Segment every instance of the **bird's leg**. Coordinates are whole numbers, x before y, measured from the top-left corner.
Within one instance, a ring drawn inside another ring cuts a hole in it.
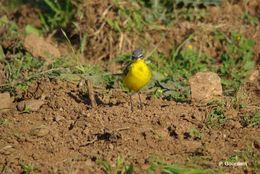
[[[143,107],[141,99],[140,92],[138,92],[139,100],[139,105],[140,109],[143,109]]]
[[[129,94],[130,102],[131,110],[133,113],[133,107],[132,94]]]

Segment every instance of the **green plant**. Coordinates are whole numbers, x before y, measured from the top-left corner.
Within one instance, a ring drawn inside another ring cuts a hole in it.
[[[76,62],[77,61],[71,59],[71,57],[65,57],[67,58],[63,58],[57,59],[51,64],[47,67],[51,70],[54,70],[48,73],[48,77],[52,78],[56,78],[71,81],[78,81],[81,79],[86,79],[91,80],[94,85],[98,85],[110,87],[114,85],[116,78],[109,73],[104,72],[98,65],[88,64],[80,64]]]
[[[74,12],[73,6],[71,0],[64,0],[66,1],[58,0],[44,0],[45,5],[43,8],[44,10],[45,11],[40,14],[40,18],[43,25],[43,30],[49,32],[47,31],[51,31],[54,29],[67,27],[66,26],[69,24]]]
[[[13,11],[17,9],[23,2],[23,0],[14,0],[10,1],[6,0],[2,0],[0,3],[1,5],[0,10],[4,10],[5,12],[6,15],[9,11]]]
[[[25,105],[24,109],[23,109],[22,113],[30,113],[31,111],[31,109],[27,106]]]
[[[2,125],[6,125],[8,123],[8,119],[2,118],[0,118],[0,127]]]
[[[152,162],[147,172],[149,174],[154,174],[158,173],[158,171],[163,174],[213,174],[217,173],[213,170],[209,169],[205,169],[198,166],[189,166],[191,167],[185,166],[174,164],[166,164],[158,162]]]
[[[5,57],[5,56],[2,46],[0,46],[0,61],[3,61]]]
[[[196,140],[197,139],[201,139],[202,138],[202,134],[199,130],[195,128],[191,128],[188,132],[189,136],[194,139]]]
[[[146,15],[145,16],[145,20],[150,24],[152,24],[160,22],[166,25],[168,25],[172,23],[172,19],[173,19],[172,15],[173,11],[173,1],[169,0],[162,1],[156,0],[141,0],[140,2],[142,6],[142,8]],[[152,26],[155,27],[157,26]]]
[[[219,64],[217,72],[218,72],[222,79],[222,83],[224,91],[224,94],[234,96],[237,91],[238,90],[240,85],[248,74],[250,70],[252,70],[253,69],[255,64],[253,60],[253,47],[255,43],[253,40],[245,38],[245,37],[240,34],[236,32],[233,32],[228,36],[221,32],[215,32],[214,37],[220,42],[221,42],[225,50],[221,56],[220,55],[221,64]]]
[[[257,173],[258,169],[259,171],[260,165],[259,160],[260,156],[260,152],[256,150],[255,150],[250,146],[248,146],[248,147],[241,150],[237,151],[231,155],[225,160],[223,160],[231,163],[236,164],[237,162],[242,163],[243,166],[245,167],[250,166],[252,170],[251,174],[252,173]]]
[[[113,1],[119,15],[114,19],[106,18],[106,21],[107,23],[114,31],[119,32],[127,32],[134,31],[141,32],[143,29],[146,22],[143,16],[141,8],[136,2],[127,2],[127,5],[123,5],[119,0],[115,0]]]
[[[203,19],[207,14],[205,9],[201,8],[198,7],[204,5],[202,6],[206,7],[210,5],[220,5],[222,2],[222,0],[195,0],[197,1],[191,0],[174,0],[176,1],[168,0],[163,1],[157,0],[142,0],[141,2],[142,6],[147,8],[143,8],[146,13],[146,20],[150,22],[150,23],[157,22],[159,21],[165,25],[169,25],[173,23],[174,21],[179,20],[190,20],[190,21]]]
[[[161,54],[155,52],[150,58],[152,63],[151,62],[151,67],[154,73],[155,82],[153,85],[152,90],[154,91],[154,95],[161,97],[161,96],[169,99],[173,99],[177,101],[188,101],[190,96],[190,89],[189,85],[188,80],[191,76],[197,72],[202,71],[208,70],[214,63],[214,59],[212,59],[193,48],[191,44],[186,43],[193,37],[191,36],[177,47],[173,47],[170,57],[166,57],[165,55]]]
[[[127,164],[123,158],[119,157],[118,157],[115,163],[115,165],[113,165],[109,164],[109,162],[105,160],[97,160],[96,163],[101,166],[105,173],[110,174],[133,174],[134,170],[133,164]]]
[[[188,101],[188,100],[190,96],[190,88],[189,88],[187,80],[183,78],[168,77],[168,78],[166,77],[165,79],[158,81],[155,82],[154,87],[152,87],[153,92],[153,96],[154,95],[158,97],[162,97],[166,99],[170,100],[174,99],[175,101],[182,102]]]
[[[22,169],[22,173],[25,174],[31,174],[29,173],[33,172],[34,168],[32,163],[26,163],[28,164],[21,163],[20,165]]]
[[[242,18],[243,18],[244,22],[248,24],[254,25],[258,25],[256,24],[260,23],[260,18],[258,17],[253,16],[251,15],[247,12],[245,12]]]
[[[181,9],[176,9],[175,12],[175,18],[178,20],[184,19],[190,21],[194,21],[204,19],[207,15],[207,11],[205,9],[193,8],[183,8]]]
[[[211,128],[218,128],[216,129],[223,127],[227,118],[225,115],[224,110],[224,105],[221,103],[213,104],[215,103],[211,104],[211,108],[209,112],[208,113],[206,123],[207,126]]]
[[[211,5],[219,5],[221,4],[223,0],[177,0],[175,1],[177,5],[178,4],[183,3],[185,7],[186,6],[190,6],[189,5],[193,6],[204,5],[206,6]]]
[[[232,155],[225,161],[232,162],[238,162],[240,160],[238,155]]]
[[[15,46],[16,48],[20,48],[22,47],[22,43],[20,39],[20,37],[22,34],[18,32],[18,27],[16,23],[12,21],[9,20],[7,16],[3,15],[5,16],[0,17],[0,29],[3,31],[0,38],[0,42],[9,41],[15,41]],[[10,50],[14,45],[10,44],[9,47]]]
[[[142,173],[155,174],[159,173],[164,174],[212,174],[219,173],[219,171],[217,172],[213,170],[209,169],[206,169],[198,166],[192,165],[194,166],[187,166],[175,164],[166,164],[158,161],[158,160],[151,158],[149,162],[149,168],[145,170],[142,171]],[[117,160],[115,165],[111,165],[110,163],[105,160],[97,160],[96,163],[101,166],[105,173],[110,174],[133,174],[134,172],[134,168],[133,164],[127,164],[123,159],[119,157]]]
[[[244,114],[240,116],[241,120],[242,121],[240,121],[243,126],[246,127],[256,127],[260,125],[260,110],[258,109],[256,109],[256,110],[248,112],[249,113],[244,113]]]
[[[193,48],[192,49],[192,45],[185,47],[179,51],[178,46],[175,50],[174,48],[171,55],[171,61],[169,62],[174,73],[182,77],[187,78],[188,78],[195,73],[199,71],[203,71],[208,70],[208,67],[215,63],[214,60],[205,55]]]
[[[94,85],[100,85],[110,87],[114,85],[116,78],[110,74],[103,71],[99,66],[87,64],[83,65],[78,63],[77,59],[75,54],[60,58],[56,59],[46,67],[45,63],[47,62],[34,57],[27,52],[23,53],[19,52],[14,55],[12,59],[3,59],[5,67],[6,75],[6,79],[5,83],[0,86],[0,92],[8,91],[15,95],[17,94],[17,91],[22,91],[26,90],[29,84],[33,81],[42,77],[46,77],[65,80],[77,82],[83,79],[88,79],[92,81]],[[23,111],[28,113],[28,110]]]
[[[5,59],[3,60],[5,67],[6,75],[6,79],[5,84],[1,85],[0,87],[0,91],[8,91],[14,94],[17,88],[18,89],[25,90],[30,82],[34,79],[35,72],[40,72],[43,65],[43,61],[34,57],[31,55],[27,53],[24,54],[21,52],[16,53],[11,60]]]
[[[8,60],[4,59],[5,68],[6,74],[6,83],[0,87],[0,91],[4,91],[8,88],[12,91],[14,92],[15,88],[24,89],[26,89],[27,86],[34,77],[34,73],[40,71],[43,64],[43,60],[38,59],[27,53],[24,55],[23,53],[19,52],[10,60]]]

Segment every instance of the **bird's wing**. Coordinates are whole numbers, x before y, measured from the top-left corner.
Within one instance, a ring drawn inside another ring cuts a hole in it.
[[[126,76],[128,73],[131,66],[131,63],[129,63],[128,65],[127,63],[127,67],[126,65],[124,69],[122,70],[124,71],[113,73],[113,75],[118,76]]]
[[[131,66],[131,63],[130,63],[124,68],[123,73],[123,74],[125,77],[128,73]]]

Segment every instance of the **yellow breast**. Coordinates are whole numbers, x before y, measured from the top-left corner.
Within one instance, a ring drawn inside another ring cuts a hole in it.
[[[139,59],[137,60],[131,64],[128,72],[124,78],[123,81],[127,88],[133,91],[138,91],[147,84],[150,80],[152,75],[151,76],[151,72],[149,68],[146,64],[143,59]]]

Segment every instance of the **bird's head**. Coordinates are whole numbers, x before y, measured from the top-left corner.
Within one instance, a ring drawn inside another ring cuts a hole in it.
[[[131,55],[132,60],[134,60],[143,59],[144,57],[144,56],[141,50],[137,49],[132,52],[132,57]]]

